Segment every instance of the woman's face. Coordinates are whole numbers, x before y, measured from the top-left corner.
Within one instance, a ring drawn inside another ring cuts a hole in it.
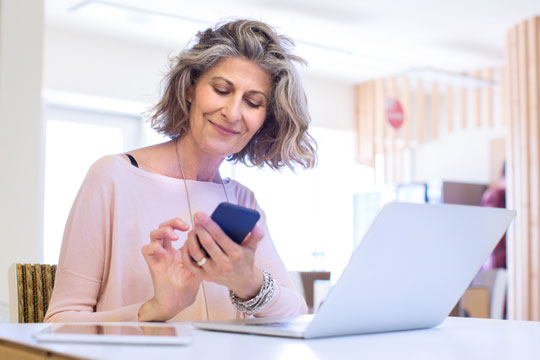
[[[270,98],[271,80],[267,72],[257,64],[242,58],[230,58],[220,62],[200,77],[193,90],[189,92],[187,97],[190,102],[190,126],[187,135],[192,137],[195,142],[203,152],[221,157],[226,157],[243,149],[264,123]]]

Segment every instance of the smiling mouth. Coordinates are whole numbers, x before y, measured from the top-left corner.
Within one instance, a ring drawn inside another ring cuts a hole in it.
[[[233,130],[223,126],[219,125],[215,123],[210,120],[208,120],[219,132],[224,134],[227,135],[237,135],[241,133],[238,131]]]

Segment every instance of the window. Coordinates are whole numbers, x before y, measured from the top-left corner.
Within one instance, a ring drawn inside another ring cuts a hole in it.
[[[45,263],[57,263],[64,229],[67,217],[80,186],[91,164],[97,159],[107,154],[120,153],[130,149],[140,147],[143,136],[143,126],[140,117],[132,115],[122,115],[48,104],[45,111],[46,125],[45,165],[44,231],[44,250],[43,259]]]

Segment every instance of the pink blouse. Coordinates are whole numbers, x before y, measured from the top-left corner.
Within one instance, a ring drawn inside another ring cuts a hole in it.
[[[52,298],[45,318],[47,322],[90,321],[137,321],[138,310],[144,302],[153,297],[153,287],[150,274],[141,252],[141,247],[150,242],[149,233],[163,222],[178,216],[189,223],[190,219],[183,180],[154,174],[131,165],[120,155],[110,155],[100,159],[92,165],[75,200],[66,224]],[[269,234],[264,213],[258,205],[252,192],[238,182],[231,180],[225,186],[230,202],[258,210],[262,215],[259,224],[265,232],[264,238],[259,242],[255,257],[256,266],[268,270],[276,280],[277,288],[273,299],[256,317],[286,316],[306,313],[307,309],[304,299],[295,291],[288,273],[277,253]],[[237,311],[229,300],[228,289],[224,286],[204,281],[193,304],[176,315],[171,321],[232,319],[246,316]],[[220,202],[226,201],[222,184],[187,180],[187,184],[193,212],[200,211],[210,214]],[[177,248],[181,247],[186,238],[186,233],[177,232],[181,239],[172,243]]]

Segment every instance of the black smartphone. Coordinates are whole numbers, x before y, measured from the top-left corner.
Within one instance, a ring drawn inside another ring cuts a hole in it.
[[[212,214],[211,217],[232,240],[239,244],[240,244],[251,231],[260,218],[260,214],[255,210],[229,203],[223,202],[218,205]]]

